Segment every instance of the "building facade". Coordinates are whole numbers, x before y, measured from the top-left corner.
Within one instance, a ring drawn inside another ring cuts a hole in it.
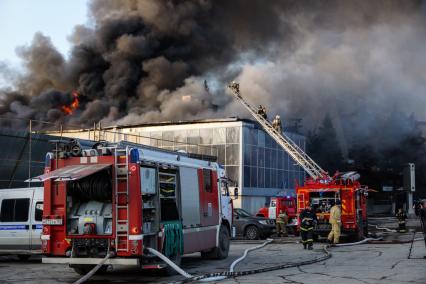
[[[242,208],[254,213],[274,196],[285,194],[294,194],[295,183],[304,183],[305,173],[274,140],[253,121],[233,118],[228,119],[205,120],[134,125],[126,125],[104,128],[95,131],[89,130],[65,131],[62,136],[93,140],[106,140],[112,142],[118,142],[122,140],[177,151],[183,151],[203,155],[216,156],[219,163],[225,167],[228,176],[231,180],[231,188],[238,187],[238,197],[234,202],[235,206]],[[298,134],[286,133],[301,149],[305,150],[305,137]]]

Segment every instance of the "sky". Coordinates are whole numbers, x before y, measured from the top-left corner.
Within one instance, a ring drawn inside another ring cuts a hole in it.
[[[16,47],[30,44],[35,33],[40,32],[50,37],[54,45],[65,57],[69,54],[70,44],[67,38],[72,32],[75,25],[80,24],[85,24],[87,21],[87,4],[88,0],[68,0],[64,1],[60,0],[0,0],[0,33],[1,37],[0,54],[0,63],[5,63],[16,69],[20,68],[21,61],[15,52]]]

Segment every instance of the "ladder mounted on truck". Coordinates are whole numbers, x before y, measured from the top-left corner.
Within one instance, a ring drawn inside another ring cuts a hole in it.
[[[129,252],[129,243],[128,239],[129,235],[129,207],[128,203],[129,199],[129,175],[128,171],[129,157],[129,147],[124,148],[119,148],[117,147],[113,148],[114,160],[114,166],[115,164],[114,173],[115,199],[116,203],[115,213],[116,219],[115,223],[116,233],[116,239],[117,251]]]
[[[239,83],[233,82],[227,86],[233,95],[250,113],[268,134],[291,156],[309,175],[312,179],[317,180],[321,179],[325,180],[330,179],[326,171],[325,171],[314,161],[292,140],[286,135],[282,132],[276,130],[263,116],[258,114],[256,110],[247,103],[241,96],[239,87]]]

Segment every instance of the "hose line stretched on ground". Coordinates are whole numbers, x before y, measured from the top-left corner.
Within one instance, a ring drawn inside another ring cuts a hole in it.
[[[94,275],[106,262],[110,257],[114,256],[114,254],[113,252],[109,252],[105,257],[105,258],[100,261],[96,266],[85,275],[81,278],[73,283],[74,284],[80,284],[84,283]]]

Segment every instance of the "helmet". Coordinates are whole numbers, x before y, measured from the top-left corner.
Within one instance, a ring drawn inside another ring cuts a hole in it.
[[[335,204],[337,205],[341,205],[341,201],[340,200],[336,200]]]
[[[276,119],[280,119],[280,115],[276,115]]]

